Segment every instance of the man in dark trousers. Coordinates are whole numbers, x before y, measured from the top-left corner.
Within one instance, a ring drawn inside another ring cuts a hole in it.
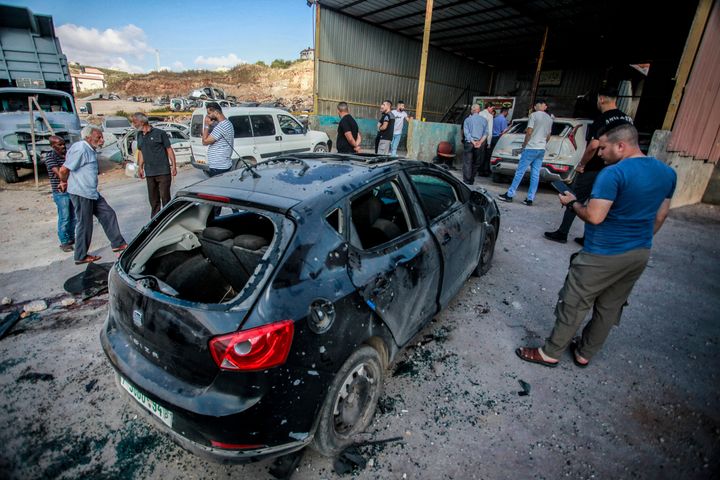
[[[126,249],[127,245],[120,231],[115,212],[98,191],[98,165],[96,152],[104,143],[103,134],[99,127],[92,125],[87,125],[81,132],[82,140],[73,144],[67,152],[65,164],[59,170],[60,181],[67,182],[67,189],[74,207],[77,224],[75,237],[76,239],[74,256],[76,264],[93,263],[102,257],[88,254],[92,238],[93,226],[93,215],[97,218],[110,242],[113,252],[120,252]]]
[[[146,179],[149,200],[151,208],[151,218],[157,214],[161,208],[168,204],[171,198],[170,190],[172,179],[177,174],[176,159],[167,133],[150,125],[145,114],[139,112],[132,115],[133,125],[137,130],[138,177]]]
[[[65,140],[58,136],[53,135],[49,139],[52,150],[46,154],[45,161],[51,185],[52,195],[58,211],[58,221],[57,230],[60,243],[60,249],[65,252],[72,252],[75,241],[75,217],[72,204],[70,199],[70,195],[66,192],[67,183],[60,180],[60,168],[64,165],[66,154],[66,147]]]
[[[488,136],[491,132],[488,131],[487,120],[480,115],[480,104],[474,104],[471,108],[471,115],[466,118],[463,124],[463,182],[469,185],[473,185],[484,151],[484,147]]]
[[[565,208],[572,209],[586,224],[586,237],[583,249],[571,257],[570,266],[555,309],[556,320],[552,333],[541,348],[518,348],[515,353],[523,360],[551,367],[556,366],[563,351],[570,346],[575,365],[586,367],[593,356],[601,349],[612,327],[619,324],[623,308],[636,282],[643,272],[649,259],[653,236],[660,229],[668,214],[677,179],[675,171],[657,159],[645,156],[639,148],[637,130],[628,123],[608,130],[598,140],[598,153],[608,166],[598,174],[586,206],[568,191],[558,197]],[[574,343],[573,337],[592,308],[592,317],[583,330],[580,340]]]
[[[357,122],[355,120],[349,112],[348,104],[344,101],[337,104],[337,109],[340,120],[337,131],[336,146],[338,153],[345,153],[349,154],[361,152],[361,136]]]
[[[390,153],[394,129],[394,118],[391,113],[392,107],[392,102],[386,100],[382,102],[380,109],[381,115],[378,124],[377,142],[376,153],[383,155],[389,155]]]
[[[582,158],[576,168],[577,175],[570,189],[572,190],[580,202],[586,201],[590,196],[596,177],[605,166],[605,164],[598,154],[599,138],[602,133],[616,126],[633,123],[632,118],[617,108],[617,89],[605,88],[600,91],[597,100],[597,106],[601,114],[588,129],[586,135],[587,145]],[[545,238],[561,243],[566,243],[568,234],[576,215],[572,209],[566,209],[561,225],[557,230],[544,233]],[[582,245],[584,237],[579,237],[574,240]]]

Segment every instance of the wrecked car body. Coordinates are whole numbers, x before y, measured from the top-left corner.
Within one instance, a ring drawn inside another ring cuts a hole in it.
[[[118,384],[155,423],[188,450],[217,461],[236,462],[289,453],[310,445],[324,455],[337,454],[371,423],[387,367],[401,350],[458,292],[470,275],[483,275],[490,267],[500,220],[496,202],[484,191],[472,191],[445,171],[430,164],[387,157],[319,153],[281,157],[206,180],[185,189],[149,223],[131,243],[109,274],[109,313],[101,334],[102,347],[117,374]]]
[[[8,183],[18,182],[17,168],[33,168],[33,158],[28,100],[28,96],[37,96],[38,102],[55,135],[60,136],[69,144],[80,140],[80,121],[75,109],[74,101],[71,95],[60,90],[19,88],[0,88],[0,176]],[[35,157],[39,166],[44,160],[44,154],[51,150],[49,138],[52,134],[38,111],[33,111],[36,148]]]
[[[106,135],[105,146],[97,155],[101,158],[116,163],[126,163],[126,167],[125,172],[127,176],[133,177],[137,177],[137,130],[133,129],[118,137],[111,135]],[[168,135],[171,145],[176,157],[176,164],[181,165],[186,164],[191,162],[192,154],[191,146],[189,138],[186,134],[175,128],[156,127],[165,131]]]

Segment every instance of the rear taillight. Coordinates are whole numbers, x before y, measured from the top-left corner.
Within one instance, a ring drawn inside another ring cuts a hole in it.
[[[498,164],[501,160],[501,158],[499,157],[491,157],[491,164],[494,165]]]
[[[545,164],[545,166],[557,172],[566,172],[570,170],[570,165],[558,164],[553,164],[547,163],[549,164]]]
[[[198,197],[206,200],[220,202],[224,203],[228,203],[230,201],[229,197],[221,196],[216,195],[199,193],[197,196]]]
[[[294,332],[294,323],[291,319],[275,323],[212,338],[209,343],[210,350],[215,362],[222,370],[239,371],[253,371],[264,370],[285,363],[291,346]]]

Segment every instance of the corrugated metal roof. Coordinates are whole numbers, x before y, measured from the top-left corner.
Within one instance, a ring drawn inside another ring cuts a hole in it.
[[[627,63],[673,58],[682,48],[697,1],[676,2],[672,7],[672,14],[652,16],[652,20],[644,20],[659,7],[655,0],[501,0],[434,0],[430,45],[493,65],[508,66],[534,61],[546,24],[550,29],[546,61],[586,55],[590,52],[612,52],[613,61]],[[321,0],[321,5],[416,40],[422,39],[426,0]]]
[[[673,128],[668,150],[682,153],[698,160],[708,160],[716,164],[720,158],[720,47],[720,2],[715,2],[707,23],[683,96]]]

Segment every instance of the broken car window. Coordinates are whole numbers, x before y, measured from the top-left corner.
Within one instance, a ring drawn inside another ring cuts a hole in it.
[[[413,183],[419,196],[424,210],[430,220],[438,217],[450,209],[458,199],[456,191],[449,183],[442,179],[432,175],[423,175],[417,174],[410,176]]]
[[[350,241],[358,248],[369,249],[386,243],[409,231],[410,220],[406,206],[398,184],[393,179],[375,187],[355,199],[351,203],[351,212],[352,220],[357,236]],[[355,244],[359,241],[360,245]]]

